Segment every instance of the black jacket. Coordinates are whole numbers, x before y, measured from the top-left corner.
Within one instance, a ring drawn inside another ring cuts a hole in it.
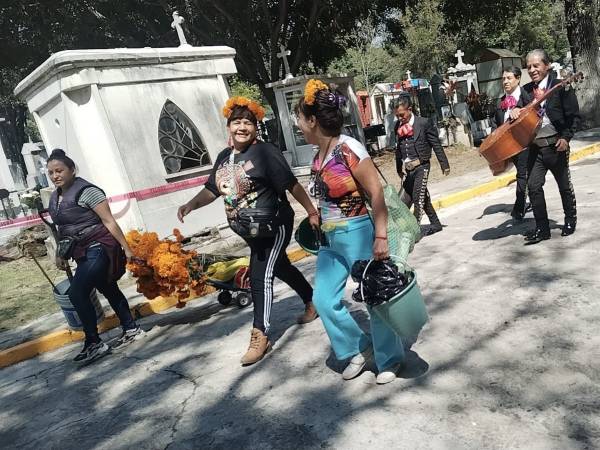
[[[507,94],[503,95],[498,103],[494,116],[494,120],[492,126],[494,129],[500,126],[504,123],[505,110],[500,107],[501,102],[505,99],[506,95]],[[522,108],[528,104],[533,100],[533,95],[525,91],[523,87],[521,87],[521,94],[516,106],[517,108]]]
[[[551,123],[555,127],[560,138],[570,141],[577,130],[581,120],[577,98],[574,89],[562,87],[548,98],[545,105],[547,115]],[[549,89],[560,82],[553,74],[549,74],[549,80],[547,88]],[[533,99],[534,83],[532,82],[522,87]]]
[[[443,171],[449,168],[449,163],[443,148],[439,139],[438,130],[430,120],[425,118],[414,115],[414,121],[413,128],[416,150],[419,156],[419,160],[423,163],[430,161],[433,149]],[[396,149],[396,161],[401,160],[400,145],[399,137]],[[394,128],[394,132],[397,137],[397,132],[401,121],[397,121]]]

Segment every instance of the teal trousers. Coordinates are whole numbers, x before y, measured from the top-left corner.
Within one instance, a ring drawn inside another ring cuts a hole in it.
[[[364,333],[355,321],[342,301],[347,280],[354,262],[358,260],[369,260],[372,256],[372,248],[374,237],[374,231],[372,223],[368,216],[355,219],[351,219],[325,233],[329,246],[321,246],[318,253],[315,286],[313,301],[330,340],[334,353],[339,360],[347,359],[365,350],[372,345],[374,350],[375,362],[379,371],[383,370],[403,361],[405,356],[401,338],[391,329],[369,308],[371,337]]]

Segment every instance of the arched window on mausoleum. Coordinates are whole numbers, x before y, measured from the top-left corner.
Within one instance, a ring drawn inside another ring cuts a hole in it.
[[[168,174],[176,174],[180,172],[213,164],[211,158],[205,145],[198,131],[193,123],[183,111],[171,100],[167,100],[162,109],[159,120],[158,135],[160,151],[164,166]]]

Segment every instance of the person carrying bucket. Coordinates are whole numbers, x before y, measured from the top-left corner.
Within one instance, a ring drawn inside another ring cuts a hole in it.
[[[68,267],[67,260],[74,259],[78,265],[69,289],[69,298],[82,322],[85,335],[84,348],[75,356],[74,361],[81,363],[88,363],[110,352],[109,346],[101,340],[97,327],[96,311],[90,300],[90,294],[94,288],[101,292],[107,299],[120,321],[123,331],[121,336],[112,344],[112,348],[120,348],[141,336],[143,332],[132,316],[127,299],[116,283],[125,272],[126,259],[132,258],[133,254],[125,239],[124,234],[111,213],[106,196],[100,188],[77,176],[75,162],[61,149],[54,149],[48,159],[47,165],[48,175],[56,188],[50,198],[48,211],[58,231],[57,254],[57,266],[64,270]]]
[[[319,147],[319,151],[313,160],[309,192],[318,199],[323,235],[318,253],[313,300],[329,338],[336,357],[341,360],[350,360],[342,375],[345,381],[359,376],[368,362],[374,358],[378,370],[377,383],[384,384],[393,381],[405,358],[402,339],[369,308],[371,337],[364,333],[354,320],[342,302],[346,282],[355,261],[369,259],[383,260],[389,257],[387,234],[388,219],[383,190],[374,165],[363,145],[351,137],[341,134],[343,123],[342,109],[347,99],[318,80],[308,80],[304,94],[295,108],[297,123],[307,142]],[[370,218],[361,190],[365,191],[371,202],[374,218]]]

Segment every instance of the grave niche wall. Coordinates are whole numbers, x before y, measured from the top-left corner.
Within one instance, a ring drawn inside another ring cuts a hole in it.
[[[63,148],[78,163],[80,175],[103,188],[109,196],[166,187],[175,182],[207,175],[218,153],[226,146],[227,133],[221,109],[229,94],[225,77],[237,72],[233,61],[236,51],[227,47],[186,47],[188,48],[91,50],[59,52],[53,55],[17,86],[15,93],[26,101],[35,118],[48,153],[55,147]],[[127,198],[110,204],[123,229],[144,228],[166,236],[177,225],[176,212],[178,206],[191,198],[200,187],[193,187],[146,199]],[[175,104],[179,119],[178,134],[185,147],[192,147],[190,139],[196,141],[196,149],[203,148],[207,154],[202,157],[202,163],[178,170],[176,164],[165,167],[160,141],[165,135],[159,123],[166,107]],[[218,201],[187,217],[181,228],[183,233],[191,233],[208,226],[218,226],[226,223],[222,202]]]

